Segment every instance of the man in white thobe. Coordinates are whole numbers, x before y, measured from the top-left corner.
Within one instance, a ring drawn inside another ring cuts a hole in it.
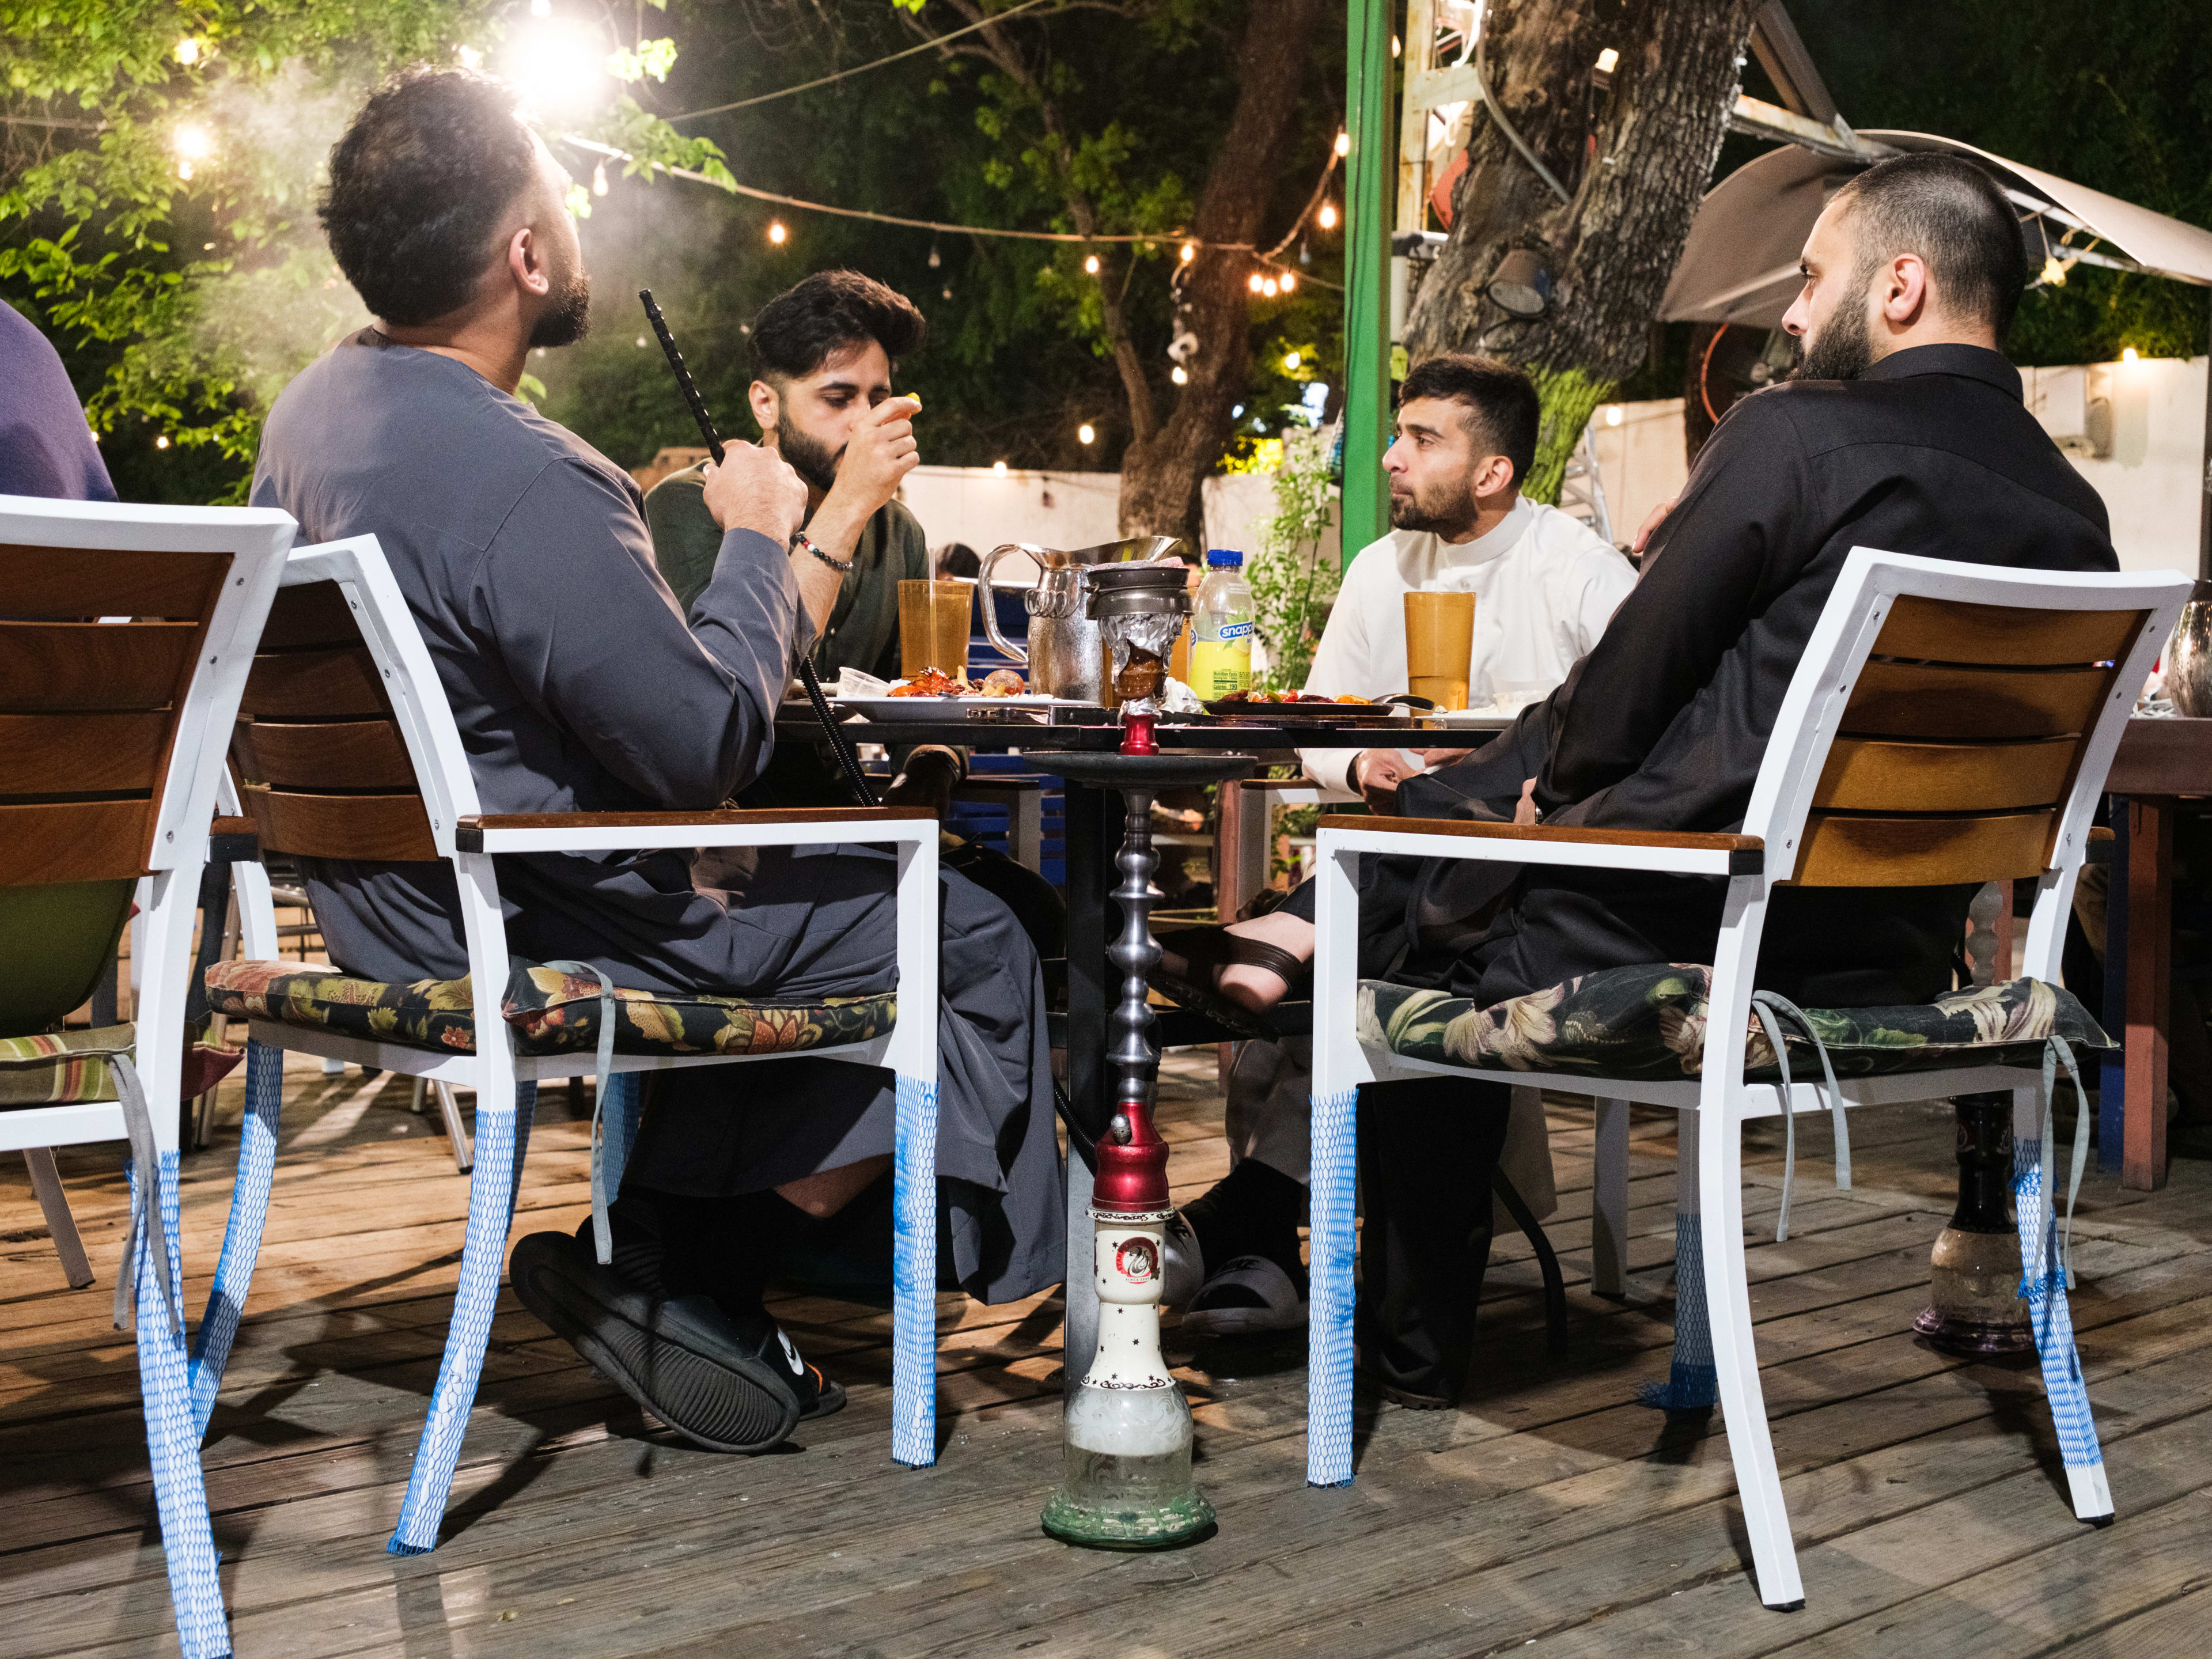
[[[1626,558],[1578,520],[1554,507],[1522,499],[1518,486],[1533,462],[1540,423],[1538,394],[1524,374],[1492,360],[1450,354],[1422,362],[1402,385],[1395,438],[1383,460],[1390,477],[1392,532],[1363,549],[1351,564],[1313,661],[1305,690],[1326,695],[1389,696],[1408,689],[1403,597],[1409,591],[1470,591],[1477,596],[1468,669],[1468,707],[1510,712],[1551,692],[1594,644],[1637,579]],[[1310,1039],[1243,1043],[1227,1089],[1226,1133],[1237,1165],[1228,1178],[1187,1209],[1204,1280],[1186,1309],[1184,1328],[1197,1333],[1282,1329],[1304,1322],[1305,1307],[1296,1232],[1310,1166]],[[1364,797],[1375,811],[1390,811],[1403,779],[1464,757],[1465,748],[1301,750],[1306,774],[1328,793]],[[1540,1218],[1557,1206],[1540,1094],[1517,1090],[1500,1168]],[[1237,1000],[1241,983],[1271,1003],[1285,988],[1268,970],[1233,963],[1221,970],[1220,989]],[[1265,916],[1238,928],[1265,930]]]

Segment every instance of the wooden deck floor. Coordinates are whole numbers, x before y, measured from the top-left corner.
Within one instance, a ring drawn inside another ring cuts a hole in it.
[[[1638,1383],[1663,1377],[1669,1340],[1673,1124],[1658,1115],[1636,1122],[1632,1299],[1624,1306],[1588,1294],[1589,1113],[1553,1111],[1562,1207],[1550,1225],[1570,1275],[1571,1350],[1545,1354],[1533,1264],[1517,1239],[1498,1252],[1479,1380],[1459,1412],[1364,1416],[1359,1480],[1344,1492],[1304,1486],[1303,1347],[1171,1346],[1200,1420],[1201,1481],[1222,1516],[1218,1537],[1181,1553],[1136,1558],[1067,1550],[1040,1534],[1036,1512],[1059,1474],[1057,1304],[943,1305],[942,1461],[918,1473],[888,1462],[888,1316],[863,1305],[793,1297],[780,1311],[805,1351],[848,1382],[852,1405],[780,1455],[720,1458],[672,1443],[509,1299],[503,1303],[442,1548],[415,1559],[384,1554],[441,1343],[466,1200],[434,1120],[409,1116],[404,1084],[294,1073],[269,1241],[205,1458],[241,1656],[750,1654],[872,1656],[1535,1655],[2185,1655],[2212,1650],[2212,1170],[2185,1162],[2160,1194],[2127,1194],[2093,1175],[2079,1212],[2076,1320],[2121,1518],[2100,1531],[2072,1521],[2038,1376],[2026,1364],[1966,1364],[1931,1352],[1910,1334],[1951,1186],[1948,1109],[1899,1109],[1855,1117],[1856,1190],[1828,1186],[1823,1129],[1808,1126],[1792,1240],[1771,1242],[1779,1158],[1756,1161],[1750,1261],[1765,1385],[1808,1597],[1802,1613],[1765,1613],[1750,1588],[1720,1425],[1674,1425],[1632,1403]],[[0,1571],[9,1656],[173,1652],[129,1347],[108,1326],[123,1200],[108,1150],[63,1160],[100,1284],[65,1291],[17,1159],[0,1171]],[[517,1228],[572,1227],[586,1211],[586,1128],[545,1097]],[[1224,1168],[1209,1052],[1170,1057],[1177,1194],[1193,1196]],[[234,1130],[186,1164],[188,1302],[202,1304],[228,1198]]]

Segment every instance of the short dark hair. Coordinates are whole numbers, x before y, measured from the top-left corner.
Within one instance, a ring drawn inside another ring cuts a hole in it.
[[[1501,360],[1463,353],[1447,353],[1426,359],[1413,368],[1401,385],[1400,406],[1420,398],[1456,400],[1468,409],[1462,424],[1474,441],[1511,461],[1516,489],[1525,480],[1534,463],[1540,423],[1540,399],[1527,374]]]
[[[2028,260],[2017,213],[1990,173],[1970,158],[1942,152],[1918,152],[1885,160],[1849,180],[1836,194],[1835,202],[1847,202],[1862,269],[1902,252],[1917,253],[1928,269],[1938,306],[1955,318],[1988,322],[2001,339],[2012,321],[2028,278]]]
[[[750,334],[757,376],[789,380],[815,373],[833,352],[872,339],[895,362],[920,349],[927,337],[927,322],[913,302],[884,283],[848,269],[815,273],[769,302],[756,317]]]
[[[468,70],[419,64],[398,73],[375,92],[330,153],[330,183],[318,210],[337,264],[374,317],[402,325],[427,324],[467,304],[489,259],[505,216],[537,179],[537,157],[531,135],[515,114],[516,94],[501,81]]]

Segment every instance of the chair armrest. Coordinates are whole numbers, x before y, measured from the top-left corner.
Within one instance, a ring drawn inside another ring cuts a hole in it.
[[[1347,850],[1689,874],[1737,876],[1764,873],[1764,844],[1760,837],[1736,834],[1619,830],[1398,817],[1327,815],[1319,819],[1319,830],[1330,845]]]
[[[258,862],[260,859],[258,825],[253,819],[245,817],[217,816],[212,820],[208,855],[210,861],[237,862]]]
[[[939,821],[927,809],[902,807],[729,810],[695,812],[562,813],[489,815],[460,817],[455,826],[455,848],[463,853],[585,852],[646,848],[935,840]]]

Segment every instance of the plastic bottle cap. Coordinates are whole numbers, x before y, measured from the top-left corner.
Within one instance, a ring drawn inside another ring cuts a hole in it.
[[[1244,561],[1244,555],[1242,550],[1217,549],[1208,550],[1206,560],[1209,568],[1229,567],[1240,568]]]

